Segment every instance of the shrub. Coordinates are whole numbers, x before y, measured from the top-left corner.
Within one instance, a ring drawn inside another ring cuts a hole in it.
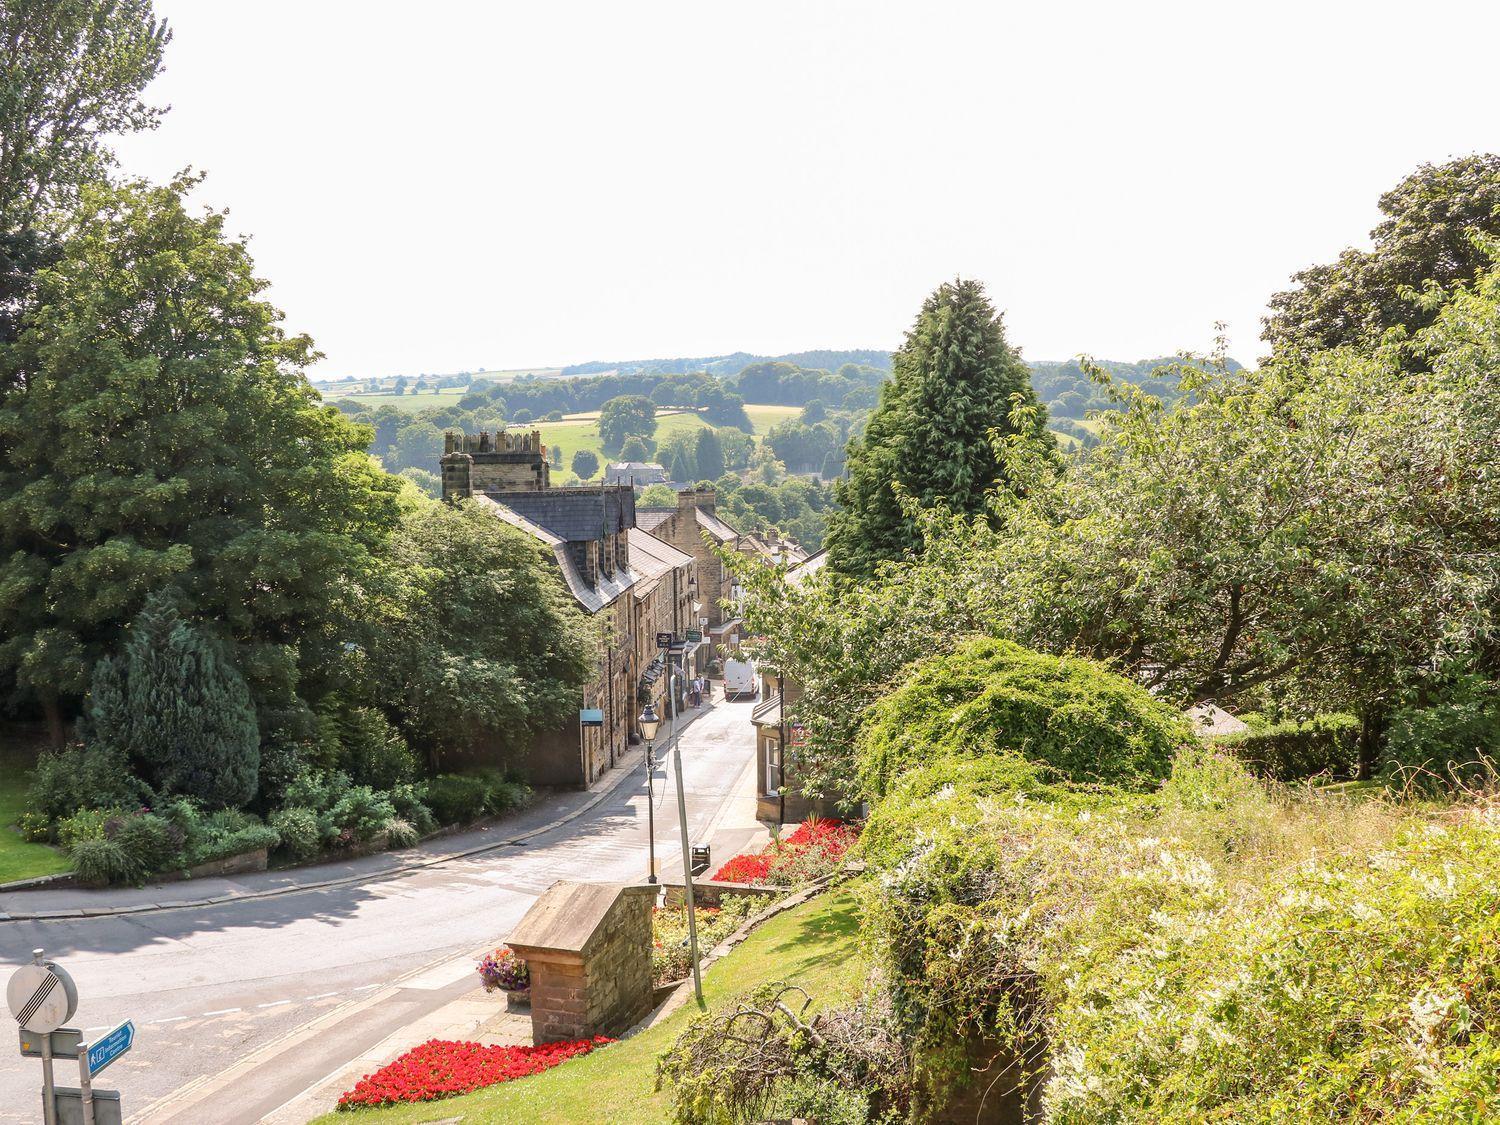
[[[398,784],[411,782],[418,772],[419,766],[406,741],[381,712],[371,708],[356,708],[342,715],[339,722],[340,766],[356,783],[385,791]]]
[[[350,841],[367,841],[377,836],[396,815],[393,805],[385,794],[377,793],[367,786],[356,786],[349,789],[329,812],[329,817],[339,833]]]
[[[105,835],[105,826],[110,820],[121,815],[118,809],[81,809],[58,822],[56,828],[57,841],[64,850],[70,851],[78,844],[84,841],[102,839]]]
[[[399,817],[412,825],[419,835],[424,836],[433,831],[437,826],[432,813],[426,802],[427,786],[423,783],[408,783],[393,786],[388,794],[389,798]]]
[[[34,811],[28,811],[20,814],[16,822],[16,826],[19,833],[25,841],[36,843],[50,840],[52,833],[52,828],[45,815]]]
[[[1465,691],[1452,700],[1430,707],[1398,710],[1389,724],[1379,763],[1380,772],[1394,784],[1433,788],[1452,785],[1469,786],[1490,779],[1500,758],[1500,705],[1486,693]]]
[[[309,770],[298,776],[286,787],[284,805],[288,807],[306,807],[318,813],[325,813],[332,809],[351,787],[350,779],[339,771],[317,771]]]
[[[938,756],[1017,755],[1040,764],[1047,778],[1078,784],[1102,783],[1132,789],[1150,788],[1168,773],[1175,750],[1191,738],[1183,719],[1138,686],[1086,658],[1046,656],[1006,641],[978,638],[960,644],[954,652],[919,665],[903,684],[873,706],[859,743],[861,781],[869,795],[887,794],[901,774]]]
[[[28,796],[29,809],[46,817],[49,822],[56,822],[86,807],[136,807],[153,802],[150,788],[133,775],[123,754],[103,747],[73,744],[60,751],[44,751],[39,757],[32,775]]]
[[[181,857],[184,840],[184,832],[169,821],[152,813],[143,812],[138,814],[112,817],[105,825],[105,836],[120,848],[132,870],[132,881],[143,879],[150,874],[176,866]]]
[[[133,867],[120,846],[114,841],[101,837],[79,841],[69,853],[73,871],[81,882],[100,886],[128,882],[133,878]]]
[[[414,845],[420,840],[420,835],[414,826],[409,822],[399,817],[395,817],[386,822],[384,829],[387,834],[388,847],[395,849],[406,848]]]
[[[270,815],[270,825],[278,834],[281,848],[294,858],[301,860],[309,859],[317,855],[321,849],[322,837],[317,816],[312,810],[298,807],[280,809]]]
[[[1289,783],[1322,774],[1340,781],[1353,777],[1357,771],[1359,723],[1353,716],[1342,714],[1323,714],[1306,721],[1289,721],[1266,725],[1257,730],[1222,736],[1213,740],[1214,745],[1240,760],[1256,775]]]
[[[457,775],[441,775],[430,780],[427,785],[427,803],[438,823],[445,826],[469,823],[478,819],[484,814],[488,799],[488,788],[480,778]]]
[[[485,809],[496,816],[516,809],[523,808],[530,803],[535,793],[528,784],[510,775],[494,769],[486,769],[469,776],[481,781],[485,787]]]

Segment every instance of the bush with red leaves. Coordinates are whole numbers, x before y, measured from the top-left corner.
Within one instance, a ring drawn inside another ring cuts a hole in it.
[[[340,1110],[427,1101],[467,1093],[481,1088],[544,1071],[613,1041],[602,1037],[532,1046],[487,1046],[474,1042],[431,1040],[415,1048],[360,1081],[337,1101]]]
[[[794,885],[807,882],[826,874],[838,866],[845,854],[858,838],[859,826],[831,818],[810,818],[800,824],[791,834],[761,853],[735,855],[714,874],[714,880],[749,884]]]

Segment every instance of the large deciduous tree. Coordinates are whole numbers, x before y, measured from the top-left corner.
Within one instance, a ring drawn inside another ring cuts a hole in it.
[[[644,444],[653,437],[656,426],[656,408],[650,399],[641,395],[623,395],[609,400],[602,406],[598,423],[603,450],[609,454],[618,454],[630,437],[639,437]]]
[[[307,337],[285,335],[243,244],[226,238],[222,213],[191,214],[182,197],[190,183],[85,187],[56,263],[37,274],[37,297],[17,341],[0,353],[0,627],[0,681],[41,702],[58,737],[65,704],[81,695],[95,659],[117,647],[121,628],[154,589],[170,585],[183,591],[186,611],[224,622],[252,680],[289,676],[300,648],[306,667],[320,641],[332,641],[341,608],[396,520],[399,483],[382,475],[364,452],[370,434],[320,403],[301,372],[316,355]]]
[[[1264,333],[1277,355],[1305,357],[1318,350],[1348,345],[1368,349],[1377,345],[1388,330],[1402,328],[1406,336],[1433,322],[1436,305],[1419,299],[1429,282],[1445,289],[1471,281],[1491,263],[1482,236],[1500,237],[1500,154],[1475,154],[1440,165],[1423,165],[1378,200],[1384,218],[1371,233],[1371,250],[1347,249],[1335,262],[1311,267],[1293,276],[1299,287],[1272,296]],[[1409,350],[1402,359],[1406,367],[1422,365],[1419,353]]]
[[[81,185],[98,179],[112,160],[103,138],[154,127],[161,112],[142,101],[143,89],[161,69],[162,53],[169,36],[165,23],[156,20],[149,0],[0,0],[0,344],[12,340],[36,270],[50,258],[50,235],[59,205],[72,201]]]
[[[978,282],[959,280],[941,285],[926,301],[893,362],[894,377],[881,388],[881,398],[862,438],[850,445],[847,478],[837,485],[841,509],[831,520],[828,541],[832,565],[849,574],[870,574],[880,561],[898,559],[921,545],[917,524],[902,502],[907,496],[921,506],[941,505],[955,512],[981,512],[1004,472],[991,435],[1020,429],[1042,435],[1044,416],[1037,403],[1026,366],[1006,340],[1001,319]]]
[[[434,765],[445,752],[464,750],[480,730],[503,733],[518,747],[557,725],[576,704],[578,688],[586,677],[593,640],[588,621],[572,599],[544,548],[494,515],[482,502],[453,505],[423,501],[409,510],[391,541],[383,578],[371,588],[368,607],[361,615],[367,627],[362,678],[374,683],[381,702],[398,720],[413,745],[424,747]]]

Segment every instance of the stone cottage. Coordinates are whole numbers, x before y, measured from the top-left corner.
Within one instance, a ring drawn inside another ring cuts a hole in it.
[[[546,447],[535,430],[529,434],[447,435],[441,469],[444,501],[476,503],[546,546],[576,603],[601,624],[592,677],[580,694],[578,714],[528,747],[513,746],[504,731],[475,731],[472,754],[478,759],[519,765],[538,786],[586,787],[621,759],[637,733],[638,689],[647,670],[648,648],[640,633],[643,622],[672,621],[677,632],[692,613],[696,564],[692,558],[636,528],[635,492],[630,486],[604,483],[563,488],[551,487]]]

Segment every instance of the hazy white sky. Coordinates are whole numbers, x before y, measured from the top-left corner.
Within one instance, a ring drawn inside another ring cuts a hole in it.
[[[160,179],[189,164],[210,173],[199,198],[231,210],[292,329],[311,332],[327,355],[315,377],[428,372],[646,357],[897,345],[926,291],[955,274],[982,278],[1028,359],[1084,353],[1130,360],[1209,344],[1216,319],[1229,322],[1232,353],[1253,360],[1264,300],[1295,270],[1366,238],[1380,193],[1419,163],[1500,147],[1493,49],[1500,36],[1500,3],[1217,0],[1185,3],[691,2],[360,2],[340,0],[156,0],[176,33],[154,95],[174,107],[159,132],[120,143],[125,170]]]

